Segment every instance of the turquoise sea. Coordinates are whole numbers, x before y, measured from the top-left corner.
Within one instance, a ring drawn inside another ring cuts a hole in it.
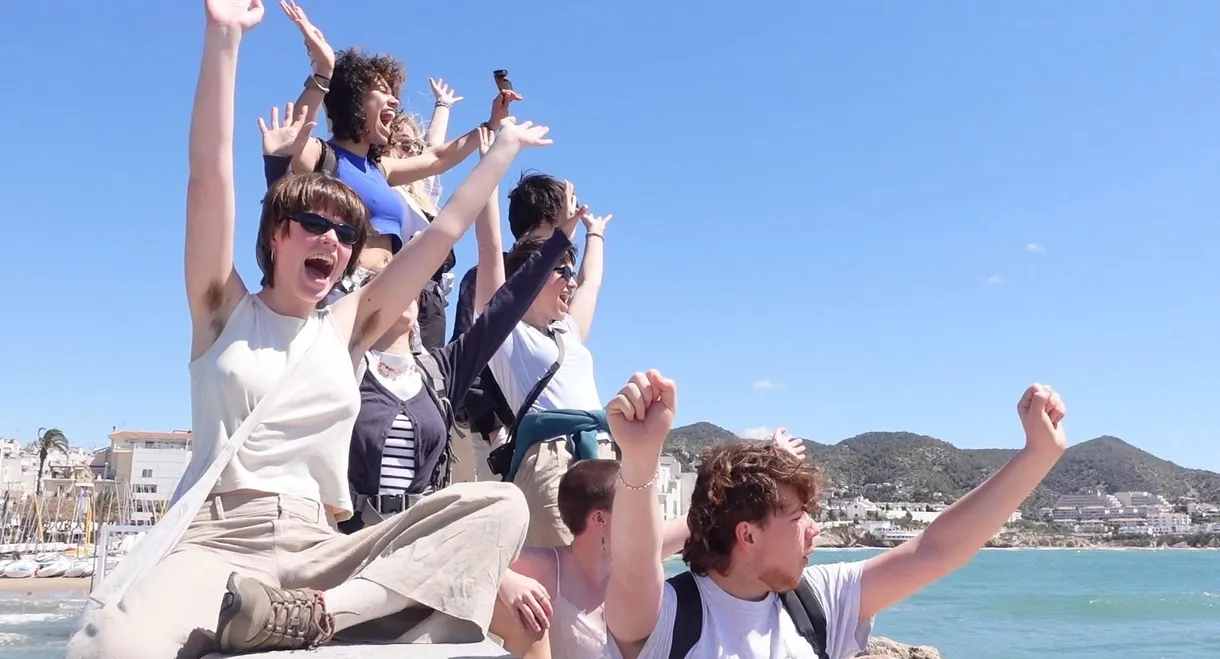
[[[947,659],[1167,659],[1220,657],[1220,550],[985,550],[960,571],[878,617],[874,632],[907,643],[935,645]],[[13,659],[48,659],[62,657],[68,627],[81,601],[54,599],[34,600],[11,595],[0,601],[0,656]],[[818,550],[812,558],[817,562],[862,560],[873,554],[870,550]],[[671,572],[683,569],[680,563],[670,565]]]

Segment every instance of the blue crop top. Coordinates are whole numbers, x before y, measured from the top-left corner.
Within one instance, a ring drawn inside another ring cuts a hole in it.
[[[369,210],[372,228],[377,233],[390,235],[401,239],[401,233],[407,212],[406,203],[397,191],[390,186],[378,168],[372,161],[344,149],[331,142],[336,154],[337,167],[336,176],[354,190],[361,198]]]

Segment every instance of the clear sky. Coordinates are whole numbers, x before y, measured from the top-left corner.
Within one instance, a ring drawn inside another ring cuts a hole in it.
[[[761,10],[740,2],[493,3],[312,0],[304,6],[333,44],[395,53],[409,66],[405,105],[430,114],[427,76],[442,77],[467,98],[454,109],[451,136],[486,119],[496,68],[507,68],[524,99],[513,113],[552,126],[553,148],[527,152],[509,176],[531,167],[572,179],[595,212],[616,215],[608,230],[606,280],[591,339],[601,397],[607,400],[633,370],[657,367],[681,384],[680,424],[707,420],[737,431],[785,424],[799,436],[831,442],[868,430],[911,430],[970,447],[1021,445],[1014,403],[1031,380],[1052,383],[1068,401],[1070,442],[1110,433],[1181,464],[1219,470],[1220,333],[1217,199],[1220,176],[1220,3],[1117,1],[996,3],[780,3]],[[112,428],[163,430],[189,428],[188,331],[182,268],[187,129],[204,28],[202,2],[5,3],[0,30],[9,56],[0,121],[8,128],[1,163],[8,305],[0,336],[0,434],[30,440],[41,425],[63,427],[73,444],[101,445]],[[242,46],[238,94],[238,266],[250,282],[262,179],[257,117],[297,96],[309,68],[301,38],[275,5]],[[459,273],[475,262],[473,231],[458,245]],[[464,165],[442,179],[451,192],[470,168]]]

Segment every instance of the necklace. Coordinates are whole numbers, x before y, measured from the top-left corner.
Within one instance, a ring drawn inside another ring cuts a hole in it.
[[[383,354],[376,354],[377,360],[377,365],[378,373],[385,377],[392,379],[396,379],[401,375],[415,370],[413,363],[407,361],[402,368],[389,365],[383,359]]]

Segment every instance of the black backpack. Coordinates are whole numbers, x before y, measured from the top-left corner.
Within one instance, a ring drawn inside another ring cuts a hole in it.
[[[667,582],[676,590],[677,602],[669,659],[685,659],[702,635],[703,614],[702,599],[693,574],[687,571],[670,578]],[[829,659],[825,649],[827,623],[825,613],[807,580],[802,578],[796,590],[780,594],[783,605],[800,633],[813,648],[819,659]]]
[[[485,367],[474,379],[468,391],[455,408],[456,422],[489,443],[501,428],[511,428],[515,419],[515,412],[509,405],[505,396],[495,380],[489,366]],[[455,341],[462,331],[467,331],[473,320],[469,312],[473,305],[476,272],[473,267],[466,274],[458,286],[458,316],[455,320],[454,333],[450,340]]]

